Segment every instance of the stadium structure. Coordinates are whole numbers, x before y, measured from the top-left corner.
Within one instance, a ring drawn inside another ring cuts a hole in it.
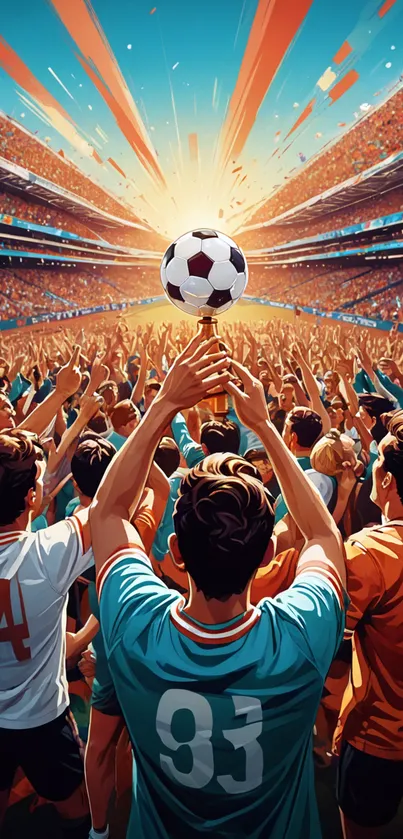
[[[389,329],[399,320],[403,283],[403,151],[399,149],[333,185],[276,213],[277,208],[290,203],[290,191],[298,197],[304,173],[309,168],[312,182],[319,180],[328,150],[297,171],[246,223],[228,230],[245,251],[250,267],[249,298],[274,307],[296,308],[300,311]],[[0,157],[0,252],[0,321],[2,329],[23,323],[111,308],[122,308],[161,296],[158,267],[168,242],[126,204],[89,179],[81,170],[42,143],[44,156],[50,156],[45,172],[35,171],[5,157]],[[54,168],[52,154],[57,160],[58,179],[49,176]],[[331,150],[337,160],[337,148],[344,143],[344,134]],[[20,131],[24,131],[3,114],[1,119]],[[389,108],[392,100],[401,98],[401,90],[382,107]],[[29,143],[40,146],[41,141],[29,134]],[[67,187],[73,181],[74,189]]]

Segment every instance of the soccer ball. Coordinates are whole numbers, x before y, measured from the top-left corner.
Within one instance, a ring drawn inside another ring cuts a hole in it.
[[[186,233],[169,246],[163,258],[160,271],[163,288],[169,300],[182,311],[197,316],[211,316],[224,312],[240,299],[246,287],[248,278],[248,268],[244,254],[232,239],[219,232],[206,229]]]

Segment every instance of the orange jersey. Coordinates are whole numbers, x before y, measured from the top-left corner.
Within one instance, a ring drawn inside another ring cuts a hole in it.
[[[375,756],[395,760],[403,760],[403,519],[386,525],[363,529],[360,533],[353,535],[346,544],[347,562],[347,589],[351,600],[346,619],[346,626],[353,634],[353,647],[351,679],[344,695],[335,737],[336,750],[342,737],[356,748]]]

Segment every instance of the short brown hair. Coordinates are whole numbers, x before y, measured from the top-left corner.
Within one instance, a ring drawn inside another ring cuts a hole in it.
[[[36,434],[18,429],[10,429],[0,434],[0,492],[1,496],[0,515],[0,526],[10,525],[24,512],[26,505],[26,497],[30,489],[34,489],[36,484],[37,466],[37,461],[43,459],[43,449]]]
[[[180,552],[186,568],[198,590],[202,591],[206,599],[226,600],[234,594],[241,594],[264,558],[273,529],[274,517],[269,494],[265,489],[255,467],[239,456],[228,454],[215,454],[207,457],[190,471],[182,481],[173,519]]]
[[[140,417],[139,412],[135,405],[128,399],[126,399],[116,404],[111,413],[110,418],[114,429],[116,432],[120,428],[125,426],[130,422],[137,418],[139,421]]]
[[[298,445],[304,448],[311,448],[317,441],[323,432],[323,424],[320,415],[312,409],[307,407],[294,407],[288,414],[286,419],[291,425],[292,432],[296,434]]]
[[[400,409],[385,415],[382,419],[388,432],[395,438],[391,443],[384,447],[383,453],[384,457],[384,468],[386,472],[390,472],[396,481],[397,491],[400,499],[403,505],[403,410]]]
[[[154,459],[155,463],[159,466],[166,476],[169,477],[177,470],[180,464],[180,454],[178,446],[174,439],[170,437],[163,437],[160,442],[155,452]]]

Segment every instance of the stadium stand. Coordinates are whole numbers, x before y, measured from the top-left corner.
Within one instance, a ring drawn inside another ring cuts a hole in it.
[[[403,89],[401,88],[376,110],[363,117],[353,129],[347,132],[335,143],[309,163],[270,198],[257,212],[251,220],[252,225],[275,217],[359,173],[401,150],[401,142],[399,129],[403,104]]]

